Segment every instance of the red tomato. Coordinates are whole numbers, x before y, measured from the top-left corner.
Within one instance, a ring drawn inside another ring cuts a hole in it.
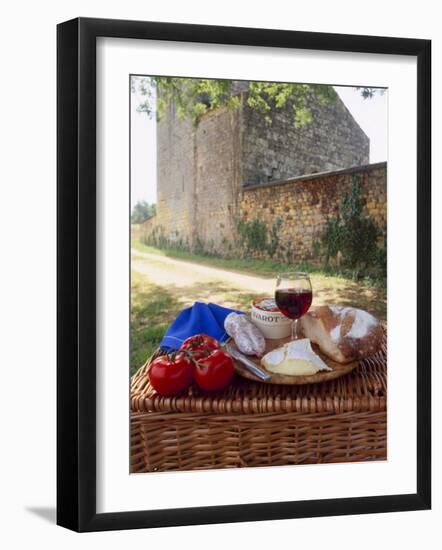
[[[193,380],[192,362],[189,358],[182,354],[178,354],[175,356],[170,356],[166,355],[156,358],[152,363],[150,367],[149,374],[150,381],[154,389],[162,396],[172,396],[180,393],[189,387]]]
[[[194,378],[199,387],[205,390],[212,391],[220,390],[227,386],[231,380],[234,374],[234,368],[232,359],[223,349],[216,349],[209,355],[200,359],[195,363],[193,368],[194,372]]]
[[[197,359],[204,357],[210,354],[213,350],[220,349],[218,341],[214,338],[204,334],[199,334],[194,336],[187,338],[183,343],[180,349],[185,350],[192,353],[193,357]]]

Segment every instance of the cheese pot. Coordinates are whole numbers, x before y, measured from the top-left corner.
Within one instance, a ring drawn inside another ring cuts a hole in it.
[[[263,309],[255,304],[262,302],[263,299],[252,302],[251,310],[251,320],[261,331],[266,339],[279,339],[288,337],[291,333],[291,326],[293,321],[284,316],[276,307],[273,311]]]

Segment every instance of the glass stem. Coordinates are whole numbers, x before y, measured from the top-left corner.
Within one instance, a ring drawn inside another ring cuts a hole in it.
[[[297,325],[298,321],[299,320],[295,319],[292,324],[292,340],[296,340],[297,338]]]

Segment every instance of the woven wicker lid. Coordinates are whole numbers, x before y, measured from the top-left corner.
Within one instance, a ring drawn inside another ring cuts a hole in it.
[[[193,385],[186,393],[177,397],[160,397],[150,385],[148,374],[150,360],[133,376],[131,383],[131,405],[132,413],[160,412],[171,412],[221,414],[253,414],[294,412],[307,413],[341,413],[353,411],[386,411],[387,385],[386,340],[385,338],[381,351],[373,357],[363,360],[352,373],[335,380],[318,384],[298,386],[267,385],[247,380],[236,375],[231,384],[223,391],[211,393],[205,392]]]

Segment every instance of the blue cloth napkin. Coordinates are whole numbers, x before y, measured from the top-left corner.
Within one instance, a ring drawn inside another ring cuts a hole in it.
[[[224,321],[228,314],[233,312],[238,313],[242,312],[224,307],[211,303],[207,304],[199,302],[195,302],[192,306],[181,311],[167,330],[160,344],[161,349],[168,351],[178,349],[186,338],[201,333],[208,335],[222,342],[226,340],[228,336],[224,328]]]

